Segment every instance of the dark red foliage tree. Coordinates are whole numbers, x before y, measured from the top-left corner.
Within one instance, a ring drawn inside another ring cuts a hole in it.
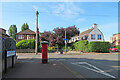
[[[68,40],[72,37],[79,34],[79,29],[76,29],[78,28],[74,26],[76,25],[65,28],[67,29],[63,28],[56,28],[52,31],[55,31],[53,33],[49,31],[47,33],[46,31],[40,35],[43,37],[44,37],[45,40],[49,41],[49,46],[59,46],[57,47],[62,48],[64,45],[65,31],[66,29],[66,35],[68,36],[66,36]]]

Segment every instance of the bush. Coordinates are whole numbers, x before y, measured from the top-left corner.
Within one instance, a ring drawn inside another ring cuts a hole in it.
[[[53,49],[53,48],[48,46],[48,51],[52,51]]]
[[[109,42],[105,42],[93,41],[95,42],[90,42],[88,45],[88,50],[86,51],[93,52],[109,52],[106,50],[110,47],[110,43]]]
[[[76,51],[77,50],[85,52],[86,48],[87,50],[88,41],[86,40],[82,40],[80,41],[79,41],[73,44]]]
[[[42,44],[40,44],[38,50],[38,52],[42,52]]]
[[[69,46],[67,46],[67,51],[72,51],[72,48]],[[63,47],[62,50],[65,51],[65,47]]]
[[[114,48],[117,48],[120,52],[120,45],[118,45]]]
[[[17,49],[35,49],[35,39],[28,39],[30,40],[24,39],[26,40],[22,40],[17,43],[16,46]]]

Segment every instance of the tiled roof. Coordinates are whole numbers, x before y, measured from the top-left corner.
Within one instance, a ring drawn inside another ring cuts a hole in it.
[[[19,34],[37,34],[35,32],[29,29],[16,33]]]
[[[82,36],[88,36],[89,34],[94,28],[90,28],[92,29],[89,29],[85,31],[83,31],[83,32],[79,34],[80,38],[82,38]]]
[[[6,31],[5,29],[1,28],[0,27],[1,30],[5,30]]]

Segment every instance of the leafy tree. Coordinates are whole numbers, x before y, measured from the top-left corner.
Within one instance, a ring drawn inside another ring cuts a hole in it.
[[[56,28],[52,31],[54,31],[56,35],[56,43],[58,47],[58,48],[62,48],[64,45],[65,31],[66,29],[66,37],[68,40],[72,37],[79,34],[79,29],[78,31],[77,27],[74,26],[76,25],[65,28],[67,29],[63,28]]]
[[[14,25],[10,25],[8,32],[10,37],[15,40],[16,40],[16,37],[17,29],[16,25],[12,24]]]
[[[29,29],[29,25],[26,23],[24,23],[21,28],[21,31],[23,31],[27,29]]]
[[[53,32],[48,31],[47,33],[45,30],[45,32],[41,34],[42,38],[45,38],[43,39],[49,41],[49,46],[57,46],[58,48],[62,48],[64,45],[65,32],[65,28],[55,28],[53,31]],[[79,30],[74,26],[76,25],[72,26],[71,26],[67,28],[66,27],[66,31],[67,39],[69,39],[74,36],[79,34]]]

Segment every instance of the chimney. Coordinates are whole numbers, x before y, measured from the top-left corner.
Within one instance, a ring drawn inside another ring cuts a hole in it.
[[[93,28],[97,28],[97,24],[95,22],[93,25]]]

